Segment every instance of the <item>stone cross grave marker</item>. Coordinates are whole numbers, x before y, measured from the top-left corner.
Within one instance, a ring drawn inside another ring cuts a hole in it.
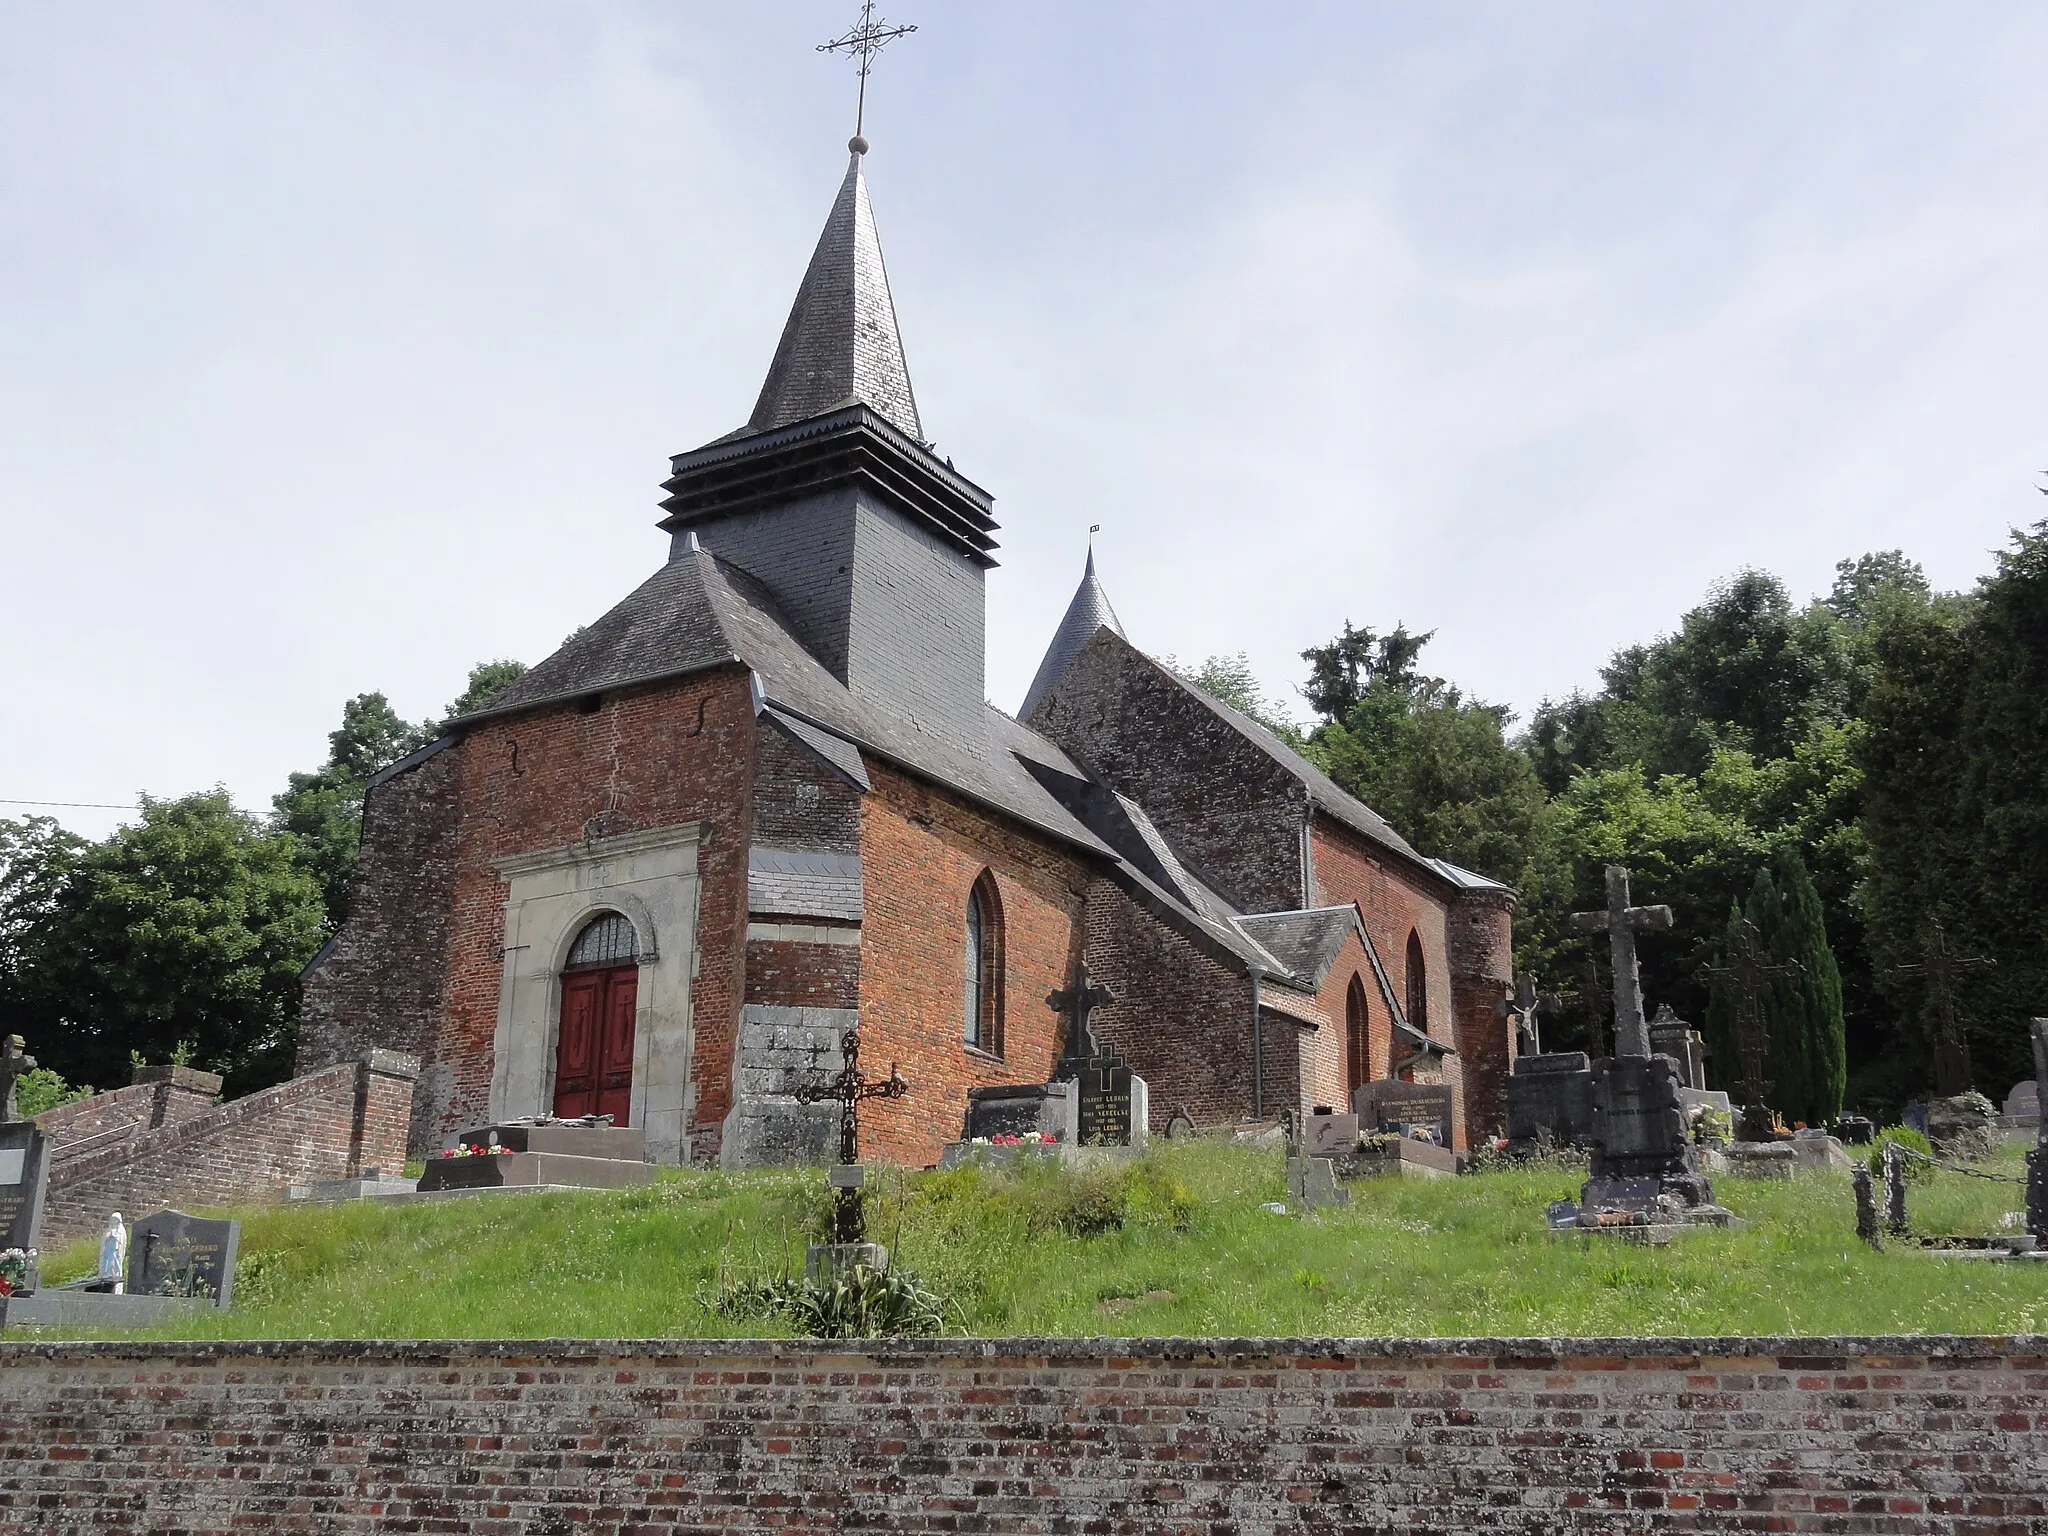
[[[21,1120],[18,1110],[16,1088],[18,1078],[35,1069],[37,1065],[36,1059],[25,1054],[23,1037],[9,1034],[0,1043],[0,1124],[17,1123]]]
[[[870,1079],[860,1071],[858,1062],[859,1038],[857,1028],[847,1030],[842,1039],[842,1069],[821,1083],[800,1084],[792,1095],[802,1104],[832,1101],[840,1103],[839,1166],[846,1169],[858,1166],[858,1104],[867,1099],[902,1097],[910,1089],[902,1077],[894,1061],[887,1079]],[[832,1243],[859,1244],[865,1239],[861,1181],[835,1174],[833,1181]]]
[[[1071,1077],[1079,1073],[1086,1062],[1103,1054],[1092,1032],[1089,1021],[1094,1009],[1114,1003],[1117,999],[1107,987],[1091,984],[1085,962],[1078,963],[1069,986],[1049,993],[1045,1001],[1065,1023],[1060,1057],[1054,1073],[1055,1079]]]
[[[1650,1051],[1642,1000],[1635,936],[1639,932],[1669,930],[1673,924],[1672,909],[1667,905],[1631,906],[1628,869],[1618,866],[1605,867],[1607,906],[1603,911],[1571,914],[1571,930],[1583,934],[1608,933],[1610,940],[1612,980],[1615,1016],[1615,1055],[1622,1057],[1649,1057]]]
[[[1955,1012],[1957,982],[1964,973],[1992,968],[1996,962],[1985,957],[1956,955],[1950,951],[1943,924],[1936,918],[1928,923],[1926,944],[1921,962],[1891,968],[1895,977],[1924,979],[1934,1011],[1936,1090],[1941,1097],[1954,1097],[1970,1090],[1972,1074],[1967,1042]]]
[[[1764,1075],[1768,1046],[1768,1025],[1765,1004],[1772,982],[1804,973],[1798,962],[1770,963],[1756,925],[1744,919],[1730,939],[1727,965],[1704,967],[1701,972],[1713,985],[1728,987],[1736,1001],[1736,1029],[1742,1076],[1740,1089],[1744,1109],[1742,1139],[1756,1141],[1770,1140],[1772,1125],[1769,1103],[1770,1082]]]
[[[232,1301],[235,1263],[239,1242],[239,1222],[199,1218],[169,1209],[135,1221],[129,1233],[127,1290],[132,1295],[166,1295],[208,1297],[224,1308]]]

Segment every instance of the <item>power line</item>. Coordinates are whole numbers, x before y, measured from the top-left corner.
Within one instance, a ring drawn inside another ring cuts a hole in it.
[[[141,809],[140,802],[117,803],[49,801],[0,797],[0,804],[45,807],[75,808],[126,809]]]

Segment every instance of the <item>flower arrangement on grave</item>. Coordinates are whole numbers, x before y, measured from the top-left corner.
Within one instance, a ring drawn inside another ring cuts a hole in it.
[[[986,1146],[1007,1147],[1056,1145],[1058,1141],[1057,1133],[1030,1131],[1020,1135],[1010,1134],[998,1134],[991,1136],[978,1136],[970,1139],[969,1145],[979,1147]]]
[[[1702,1103],[1693,1105],[1687,1112],[1688,1128],[1695,1143],[1726,1143],[1733,1140],[1733,1115],[1714,1106]]]
[[[39,1257],[37,1249],[10,1248],[0,1252],[0,1299],[19,1293],[25,1283],[29,1272],[35,1265]]]
[[[468,1144],[462,1144],[452,1148],[443,1149],[436,1155],[443,1159],[479,1156],[491,1156],[512,1155],[512,1149],[501,1144],[494,1144],[487,1146],[476,1146]]]

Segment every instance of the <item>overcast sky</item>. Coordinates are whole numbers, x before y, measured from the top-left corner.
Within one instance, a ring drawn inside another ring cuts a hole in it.
[[[1973,582],[2011,526],[2042,517],[2048,418],[2048,7],[2035,4],[1152,4],[891,0],[889,14],[921,28],[880,60],[869,98],[870,183],[926,431],[997,499],[1003,566],[989,576],[989,693],[1014,709],[1077,578],[1091,522],[1104,581],[1134,643],[1184,660],[1244,650],[1272,693],[1293,692],[1300,650],[1353,623],[1435,629],[1430,668],[1516,709],[1593,681],[1611,650],[1666,630],[1717,576],[1754,564],[1813,594],[1844,555],[1902,546],[1945,587]],[[223,784],[251,808],[320,759],[344,697],[383,689],[408,717],[436,715],[482,658],[539,659],[656,568],[665,460],[744,421],[845,162],[852,70],[812,48],[852,20],[849,1],[0,3],[0,797],[117,802]],[[119,813],[58,812],[96,834]]]

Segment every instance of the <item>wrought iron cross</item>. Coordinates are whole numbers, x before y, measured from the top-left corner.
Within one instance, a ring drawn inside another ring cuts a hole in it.
[[[842,1038],[842,1068],[825,1082],[797,1086],[793,1096],[802,1104],[835,1101],[841,1105],[839,1163],[854,1166],[858,1160],[858,1105],[862,1100],[899,1098],[910,1090],[893,1060],[888,1079],[871,1080],[858,1069],[859,1038],[857,1028],[848,1030]],[[832,1216],[832,1240],[837,1243],[858,1243],[864,1239],[863,1193],[857,1185],[834,1182]]]
[[[25,1054],[23,1036],[8,1034],[0,1044],[0,1123],[12,1123],[19,1119],[16,1095],[17,1078],[38,1067],[36,1059]]]
[[[860,142],[859,153],[867,147],[861,138],[864,121],[865,86],[875,56],[890,42],[917,31],[915,24],[891,26],[874,16],[874,0],[863,0],[860,21],[841,37],[816,47],[819,52],[846,53],[858,60],[859,91],[855,140]]]
[[[1557,1015],[1563,1004],[1558,995],[1541,993],[1539,980],[1524,973],[1516,978],[1512,995],[1501,999],[1497,1006],[1501,1016],[1515,1018],[1527,1054],[1542,1054],[1538,1015]]]
[[[1068,986],[1048,994],[1045,1002],[1066,1022],[1061,1057],[1062,1064],[1076,1067],[1101,1053],[1088,1024],[1093,1009],[1115,1003],[1115,995],[1106,987],[1091,985],[1084,960],[1077,965],[1073,979]]]
[[[1772,1084],[1764,1075],[1768,1043],[1767,1015],[1763,1005],[1772,981],[1804,973],[1797,961],[1771,965],[1756,925],[1744,919],[1731,937],[1726,965],[1704,967],[1700,973],[1714,983],[1726,983],[1735,996],[1737,1045],[1742,1071],[1741,1091],[1745,1109],[1763,1110],[1767,1105],[1767,1097]]]
[[[1984,957],[1954,955],[1949,949],[1943,924],[1937,918],[1928,922],[1928,937],[1921,962],[1891,968],[1892,976],[1925,979],[1934,1008],[1936,1029],[1936,1085],[1938,1094],[1947,1098],[1970,1090],[1972,1074],[1967,1042],[1955,1013],[1955,989],[1960,974],[1994,967],[1995,961]]]
[[[1605,867],[1607,905],[1604,911],[1571,914],[1570,924],[1574,933],[1592,934],[1606,931],[1610,936],[1612,980],[1615,1015],[1615,1055],[1625,1057],[1646,1057],[1650,1054],[1647,1028],[1644,1016],[1634,935],[1641,931],[1669,930],[1674,924],[1670,906],[1631,906],[1628,869],[1618,866]]]

